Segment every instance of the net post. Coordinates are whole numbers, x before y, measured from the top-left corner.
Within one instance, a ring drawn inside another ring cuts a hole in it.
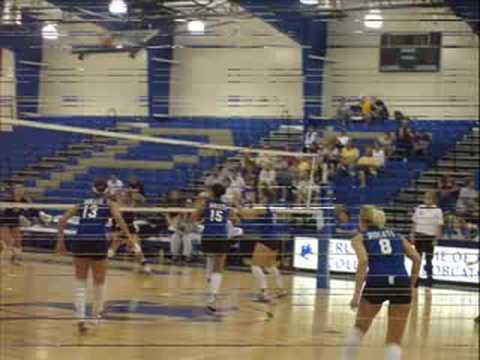
[[[335,216],[333,208],[333,192],[330,185],[327,185],[320,190],[322,194],[322,214],[324,221],[323,228],[318,233],[318,265],[316,277],[316,281],[317,289],[330,289],[329,253],[329,243],[334,231],[335,221]]]

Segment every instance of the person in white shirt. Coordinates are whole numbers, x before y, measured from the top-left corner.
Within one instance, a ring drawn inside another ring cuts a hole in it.
[[[107,193],[112,196],[116,196],[123,188],[124,187],[124,183],[114,174],[112,174],[107,182]]]
[[[416,207],[412,218],[413,226],[411,234],[411,238],[417,250],[421,257],[426,253],[426,261],[425,270],[427,274],[427,280],[426,282],[427,290],[431,289],[433,281],[433,258],[435,242],[442,236],[444,221],[443,212],[436,204],[436,195],[434,191],[429,191],[425,193],[424,199],[424,203]]]
[[[310,152],[315,149],[314,148],[318,140],[318,134],[315,130],[313,126],[309,126],[307,131],[304,136],[304,152]]]
[[[382,146],[378,143],[376,142],[374,145],[372,153],[372,155],[378,162],[380,168],[383,168],[385,165],[386,155],[385,151]]]
[[[348,135],[346,131],[341,131],[340,135],[336,137],[337,146],[340,148],[346,147],[349,142],[351,141],[351,137],[349,136]]]

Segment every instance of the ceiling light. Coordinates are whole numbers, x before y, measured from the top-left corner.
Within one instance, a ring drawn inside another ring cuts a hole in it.
[[[365,15],[364,19],[364,23],[365,27],[373,29],[378,29],[382,28],[383,24],[383,17],[380,11],[381,10],[370,10],[368,14]]]
[[[49,23],[51,24],[45,24],[42,29],[42,35],[43,39],[50,40],[54,40],[58,39],[59,35],[57,27],[57,25],[55,24]]]
[[[203,21],[199,20],[191,20],[193,21],[189,21],[187,26],[188,30],[192,33],[199,34],[203,34],[205,31],[205,24]]]
[[[109,12],[115,15],[119,15],[126,14],[128,10],[127,4],[126,4],[124,0],[111,0],[110,4],[109,5]]]
[[[319,0],[300,0],[300,3],[304,5],[317,5],[319,4]]]

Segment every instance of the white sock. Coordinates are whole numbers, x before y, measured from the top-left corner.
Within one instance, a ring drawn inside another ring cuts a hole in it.
[[[207,281],[210,281],[211,276],[213,272],[213,263],[214,265],[213,258],[209,256],[206,259],[206,271]]]
[[[217,272],[213,272],[210,277],[210,280],[208,288],[209,298],[209,302],[214,301],[219,290],[221,285],[222,279],[222,274]]]
[[[401,353],[402,353],[400,345],[393,343],[389,343],[391,344],[387,344],[385,348],[385,359],[388,360],[401,360]]]
[[[78,319],[83,320],[81,319],[85,319],[86,315],[87,289],[87,281],[85,280],[76,279],[75,284],[76,282],[76,287],[74,291],[74,303],[76,311],[76,315]]]
[[[263,291],[267,289],[267,278],[261,267],[253,265],[252,264],[251,269],[252,273],[254,278],[255,278],[257,285]]]
[[[347,338],[343,355],[343,360],[352,360],[356,359],[357,356],[360,349],[361,342],[364,335],[362,331],[358,328],[354,327],[350,333]]]
[[[273,266],[268,269],[273,278],[274,278],[276,286],[279,289],[283,289],[284,285],[282,276],[279,270],[276,266]]]
[[[143,257],[143,253],[141,248],[139,244],[138,243],[134,243],[132,247],[134,254],[139,257]]]
[[[93,315],[97,315],[101,313],[104,309],[104,298],[105,286],[106,285],[103,284],[99,285],[94,285],[94,302]]]

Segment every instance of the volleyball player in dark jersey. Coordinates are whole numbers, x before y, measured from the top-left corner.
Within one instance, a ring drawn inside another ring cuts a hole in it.
[[[77,215],[80,217],[76,238],[72,241],[72,252],[74,256],[75,276],[76,281],[74,298],[79,331],[82,333],[87,331],[86,316],[87,284],[88,274],[91,268],[94,285],[94,300],[93,315],[94,319],[99,319],[104,309],[104,288],[107,266],[108,241],[106,237],[106,226],[110,218],[114,219],[127,237],[129,244],[136,244],[122,216],[117,204],[107,199],[106,191],[108,186],[105,180],[96,180],[92,189],[95,196],[85,200],[79,205],[67,211],[59,222],[58,231],[58,238],[56,248],[57,253],[62,254],[66,252],[64,237],[64,231],[69,219]]]
[[[227,224],[231,214],[231,210],[222,199],[226,190],[224,186],[220,184],[213,184],[207,199],[200,199],[197,209],[194,215],[194,220],[202,223],[204,227],[202,238],[202,251],[207,255],[207,270],[210,274],[208,281],[208,292],[207,309],[213,312],[217,311],[216,301],[218,292],[221,286],[222,278],[222,274],[224,270],[226,258],[230,248],[230,244],[227,233]]]
[[[388,326],[386,339],[385,360],[401,360],[401,342],[410,310],[411,297],[420,269],[420,257],[416,250],[408,241],[391,230],[385,228],[385,215],[383,211],[372,206],[363,206],[360,212],[360,228],[361,232],[352,239],[352,244],[358,259],[358,263],[354,296],[351,302],[351,308],[358,308],[355,326],[347,339],[343,360],[356,360],[363,336],[368,330],[373,320],[381,309],[383,302],[389,301],[388,316]],[[405,255],[413,261],[412,274],[410,278],[405,267]],[[362,296],[362,288],[365,286]]]
[[[128,248],[133,251],[141,266],[144,273],[149,274],[151,273],[151,269],[143,254],[142,250],[139,244],[140,242],[134,222],[136,220],[135,213],[130,211],[122,211],[122,216],[135,242],[134,248]],[[119,247],[127,241],[124,234],[117,223],[113,220],[112,227],[112,242],[108,251],[108,258],[113,258]],[[115,197],[118,204],[125,207],[134,207],[135,203],[132,194],[129,190],[123,190],[118,192]]]
[[[263,210],[242,209],[241,214],[242,219],[247,220],[247,225],[244,229],[247,233],[251,232],[256,239],[254,244],[252,257],[250,262],[252,274],[260,291],[257,297],[259,301],[268,302],[271,300],[271,296],[268,292],[268,282],[264,269],[272,276],[275,282],[275,288],[274,292],[276,297],[283,297],[287,294],[284,288],[283,279],[277,265],[278,259],[278,254],[280,253],[282,244],[276,233],[276,222],[274,214],[270,208],[270,205],[273,200],[273,192],[267,189],[263,189],[260,193],[260,203],[265,204],[267,208]]]
[[[3,243],[6,248],[10,250],[12,254],[10,259],[13,264],[19,264],[19,258],[22,248],[23,237],[20,228],[20,217],[24,214],[25,210],[20,208],[7,208],[0,211],[0,242]],[[6,200],[10,202],[23,203],[30,203],[31,199],[27,195],[23,186],[15,185],[7,190],[8,195]]]

